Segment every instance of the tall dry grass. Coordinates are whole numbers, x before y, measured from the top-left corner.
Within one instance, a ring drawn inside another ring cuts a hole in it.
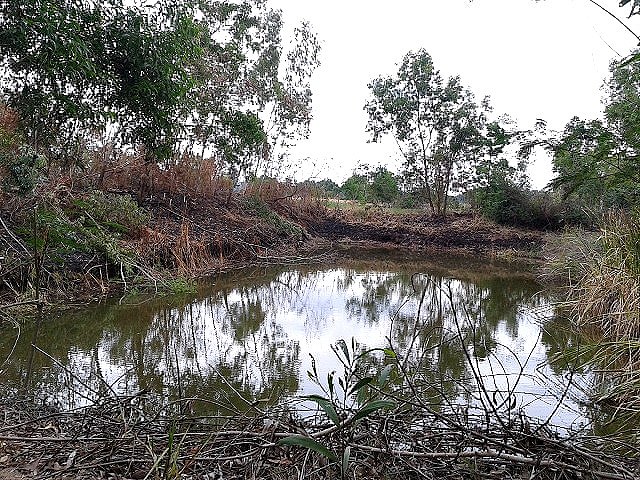
[[[259,179],[247,184],[244,195],[249,198],[257,199],[265,203],[272,210],[302,224],[309,220],[316,219],[326,214],[326,203],[321,193],[315,187],[288,182],[279,181],[274,179]]]
[[[233,188],[232,181],[221,173],[219,166],[214,159],[207,158],[203,159],[185,155],[171,164],[162,166],[145,161],[143,153],[135,152],[126,154],[114,149],[114,153],[109,153],[110,149],[108,146],[94,152],[87,177],[94,188],[108,190],[117,190],[135,193],[139,198],[158,197],[183,197],[205,201],[225,202]]]
[[[627,341],[640,338],[640,225],[639,220],[640,212],[630,213],[608,213],[604,219],[599,237],[591,249],[585,252],[585,258],[579,266],[581,270],[571,286],[570,294],[573,316],[577,324],[583,327],[594,327],[600,330],[606,339]]]
[[[569,356],[577,356],[594,367],[600,374],[595,399],[603,401],[625,402],[627,408],[640,413],[640,211],[631,212],[610,212],[603,217],[599,234],[595,237],[581,231],[563,235],[561,240],[547,250],[547,256],[555,257],[552,264],[555,271],[565,270],[567,283],[567,300],[564,304],[573,322],[584,335],[588,343],[576,351],[569,352]]]

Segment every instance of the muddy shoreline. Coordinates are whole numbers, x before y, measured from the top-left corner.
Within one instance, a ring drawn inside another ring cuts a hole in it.
[[[151,198],[139,204],[151,215],[145,225],[125,235],[113,235],[113,244],[124,253],[120,263],[106,256],[79,249],[59,252],[50,247],[42,253],[38,294],[34,286],[37,255],[24,232],[28,221],[21,212],[29,211],[29,205],[14,205],[13,212],[5,208],[2,212],[3,223],[0,233],[6,267],[0,275],[0,308],[6,312],[9,306],[27,310],[37,304],[57,308],[63,303],[80,304],[109,296],[120,295],[131,289],[170,293],[172,289],[188,284],[192,280],[252,265],[322,261],[326,262],[341,255],[345,249],[367,251],[375,249],[430,255],[456,255],[492,259],[518,259],[537,261],[544,243],[544,232],[500,226],[472,214],[451,214],[445,219],[424,214],[393,214],[380,211],[364,216],[327,209],[320,201],[303,203],[292,199],[272,201],[236,198],[229,206],[186,199]],[[63,201],[57,201],[56,211],[64,212],[68,210]]]

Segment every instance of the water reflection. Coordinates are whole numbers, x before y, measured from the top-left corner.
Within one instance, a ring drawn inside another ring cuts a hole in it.
[[[572,340],[556,335],[540,328],[542,313],[549,314],[549,299],[539,293],[539,286],[525,273],[474,266],[455,271],[441,265],[420,265],[413,261],[381,265],[355,262],[339,267],[273,268],[239,272],[218,278],[213,285],[204,285],[197,296],[145,299],[124,305],[112,303],[91,307],[82,312],[50,319],[40,327],[30,382],[39,390],[66,407],[76,407],[107,391],[130,395],[144,389],[170,400],[187,397],[202,397],[214,402],[206,408],[241,409],[254,399],[275,402],[281,397],[302,393],[317,393],[317,387],[305,377],[313,354],[322,375],[340,368],[329,346],[339,339],[355,338],[363,348],[391,346],[400,354],[416,384],[428,394],[434,404],[474,402],[474,376],[466,352],[493,392],[507,392],[518,380],[518,407],[541,418],[554,412],[546,378],[556,378],[559,386],[566,367],[541,365],[548,355]],[[11,355],[16,331],[5,330],[0,337],[0,354],[9,357],[0,372],[4,384],[25,385],[33,331],[28,327],[23,330]],[[583,421],[574,402],[555,413],[561,423]],[[368,367],[380,368],[383,358],[370,357]]]

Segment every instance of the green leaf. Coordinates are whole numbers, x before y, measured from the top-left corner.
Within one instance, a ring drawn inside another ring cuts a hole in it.
[[[337,456],[333,452],[323,445],[309,437],[301,435],[291,435],[278,441],[278,444],[283,445],[297,446],[306,448],[320,454],[333,461],[338,461]]]
[[[635,53],[625,59],[614,68],[623,68],[631,64],[640,60],[640,53]]]
[[[340,421],[336,411],[331,401],[323,397],[316,395],[310,395],[301,398],[310,400],[317,403],[327,414],[330,419],[335,425],[339,425]]]
[[[377,410],[394,408],[397,404],[395,402],[386,400],[376,400],[366,404],[354,415],[353,420],[354,421],[358,420],[367,416],[373,412]]]
[[[370,383],[374,379],[371,377],[365,377],[360,380],[350,389],[349,394],[351,394],[359,390]]]
[[[383,387],[386,383],[388,379],[390,373],[394,366],[394,364],[389,364],[381,371],[378,379],[378,383],[380,387]]]
[[[397,358],[397,356],[394,350],[387,348],[383,350],[386,356],[393,359]]]
[[[334,395],[334,381],[335,371],[333,371],[327,374],[327,383],[329,390],[331,399]]]

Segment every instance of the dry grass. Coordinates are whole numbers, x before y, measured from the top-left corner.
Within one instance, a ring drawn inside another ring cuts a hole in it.
[[[566,300],[562,305],[578,329],[582,332],[588,344],[568,354],[592,365],[600,372],[601,378],[594,396],[597,401],[626,403],[626,408],[636,412],[640,411],[640,310],[640,226],[637,215],[617,212],[605,215],[599,236],[595,236],[579,231],[566,234],[549,247],[545,253],[555,259],[549,265],[547,273],[553,276],[564,272],[566,284]]]
[[[202,201],[215,201],[219,203],[228,199],[233,187],[231,180],[222,174],[215,160],[209,158],[201,159],[186,155],[168,165],[162,166],[146,162],[143,155],[139,153],[124,154],[111,147],[105,147],[93,152],[87,177],[88,186],[108,190],[132,192],[141,198],[152,197],[172,198],[185,197]]]
[[[272,179],[261,179],[249,183],[246,188],[244,193],[245,197],[257,199],[265,203],[271,209],[276,212],[301,223],[322,217],[326,214],[326,204],[320,192],[314,188],[289,182],[283,182]]]
[[[199,240],[191,236],[189,222],[183,222],[181,226],[180,232],[171,250],[174,257],[178,272],[182,275],[195,276],[198,272],[202,272],[212,268],[214,261],[211,255],[206,240]]]
[[[581,327],[597,327],[607,339],[627,341],[640,338],[640,226],[632,216],[626,214],[618,213],[607,215],[599,237],[594,245],[582,245],[582,261],[575,262],[572,268],[576,271],[570,285],[570,300],[574,320]]]

